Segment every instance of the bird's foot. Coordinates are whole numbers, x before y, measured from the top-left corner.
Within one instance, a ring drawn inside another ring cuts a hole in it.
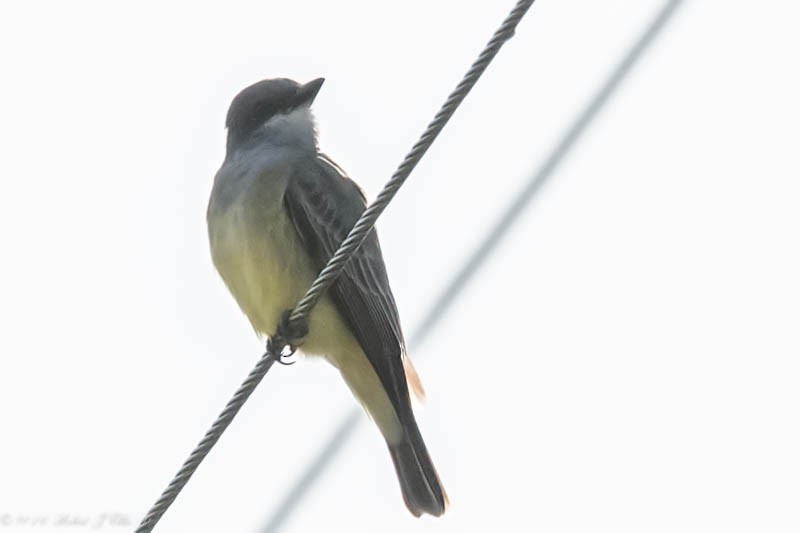
[[[287,310],[283,312],[277,328],[277,333],[281,338],[285,340],[287,344],[295,348],[301,346],[309,330],[308,322],[305,318],[295,321],[290,321],[291,310]]]
[[[287,310],[282,313],[281,319],[277,327],[277,333],[275,337],[272,341],[275,348],[282,348],[280,354],[276,354],[278,363],[289,365],[294,362],[284,362],[283,359],[290,357],[294,354],[297,348],[302,345],[303,341],[309,330],[308,321],[304,318],[298,321],[290,321],[291,310]]]
[[[266,349],[267,353],[273,354],[275,361],[280,364],[287,366],[293,365],[296,361],[285,361],[294,355],[296,348],[289,344],[282,338],[278,335],[268,338],[266,344]]]

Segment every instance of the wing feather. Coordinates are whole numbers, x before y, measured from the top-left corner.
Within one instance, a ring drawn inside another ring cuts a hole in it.
[[[330,295],[337,309],[348,324],[383,384],[401,421],[411,416],[407,382],[403,362],[405,348],[395,301],[390,288],[377,235],[373,229],[363,244],[347,264],[342,274],[330,289]],[[299,171],[290,181],[285,194],[284,203],[292,223],[318,269],[322,269],[352,228],[366,207],[364,195],[355,183],[347,177],[339,167],[322,155],[299,166]]]

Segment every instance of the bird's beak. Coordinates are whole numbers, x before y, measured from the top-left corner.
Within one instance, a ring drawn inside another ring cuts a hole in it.
[[[294,102],[295,106],[306,105],[310,105],[315,98],[325,80],[324,78],[318,78],[299,87],[294,98]]]

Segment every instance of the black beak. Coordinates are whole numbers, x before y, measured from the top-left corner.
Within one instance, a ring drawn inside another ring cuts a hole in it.
[[[325,80],[324,78],[318,78],[299,87],[294,97],[293,103],[296,108],[302,105],[309,105],[312,103],[323,84]]]

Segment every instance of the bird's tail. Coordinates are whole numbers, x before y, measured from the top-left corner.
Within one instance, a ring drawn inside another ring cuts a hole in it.
[[[448,504],[447,496],[437,474],[415,421],[412,416],[410,421],[406,421],[403,439],[398,443],[388,445],[401,487],[405,503],[412,514],[418,517],[425,512],[437,517],[443,514]]]

